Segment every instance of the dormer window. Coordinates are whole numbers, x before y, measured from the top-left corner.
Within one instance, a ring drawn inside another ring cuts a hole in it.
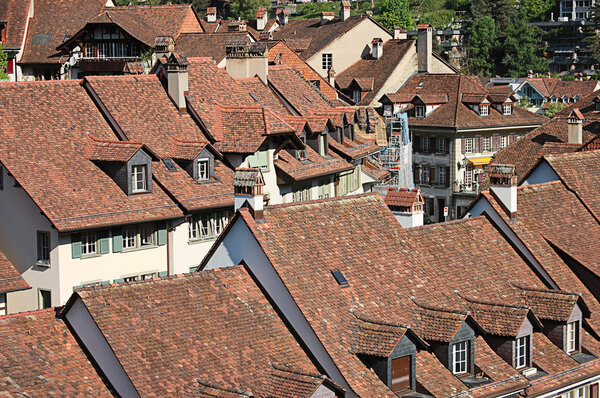
[[[453,365],[452,370],[453,374],[463,374],[468,372],[468,351],[469,353],[468,345],[468,341],[464,341],[457,343],[453,344],[452,349]]]
[[[198,174],[198,181],[205,181],[209,179],[210,175],[210,160],[207,158],[203,158],[199,159],[197,164]]]
[[[421,105],[416,105],[414,109],[415,109],[415,117],[420,118],[424,118],[425,116],[425,106]]]
[[[512,105],[510,104],[503,104],[503,115],[511,115],[512,113]]]
[[[306,150],[304,149],[297,149],[296,152],[296,158],[299,160],[306,160]]]
[[[131,174],[132,188],[132,192],[135,193],[146,192],[148,187],[147,180],[147,165],[133,165],[132,168]]]
[[[566,350],[568,354],[575,352],[579,350],[579,321],[575,321],[567,323],[566,344]]]
[[[515,368],[518,369],[528,366],[529,362],[530,336],[528,335],[516,339],[515,356]]]
[[[480,107],[480,116],[489,116],[489,105],[481,104]]]
[[[600,101],[596,101],[595,104],[595,109],[594,107],[595,112],[600,112]]]

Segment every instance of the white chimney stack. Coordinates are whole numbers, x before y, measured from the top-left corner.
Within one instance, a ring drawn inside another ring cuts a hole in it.
[[[575,108],[568,117],[568,143],[575,144],[583,144],[583,124],[584,118],[582,114],[578,108]]]
[[[428,24],[419,24],[417,27],[418,32],[417,43],[418,73],[428,73],[431,71],[433,44],[433,31],[432,27]]]
[[[188,70],[188,64],[186,58],[175,53],[173,53],[168,57],[167,68],[167,77],[168,93],[180,112],[186,112],[186,97],[189,91]]]
[[[383,40],[380,38],[376,38],[372,40],[372,54],[373,58],[378,59],[382,58],[383,52]]]
[[[226,47],[226,71],[234,78],[249,78],[257,76],[266,84],[268,76],[268,51],[267,46],[263,43],[251,43],[248,41],[240,41],[236,42],[230,42]]]
[[[257,18],[256,27],[257,31],[263,31],[265,28],[267,24],[267,8],[263,6],[257,10],[256,17]]]
[[[216,12],[216,7],[208,7],[207,9],[206,16],[206,18],[205,16],[207,22],[212,23],[216,22],[216,16],[217,10]]]
[[[350,16],[350,2],[347,0],[342,0],[340,10],[340,19],[343,21],[347,20]]]
[[[490,190],[493,196],[499,201],[501,205],[511,218],[515,217],[517,212],[517,188],[518,180],[515,166],[511,165],[503,165],[500,164],[491,166],[490,179]]]
[[[394,39],[399,40],[406,40],[408,36],[407,35],[407,30],[405,29],[403,29],[398,26],[394,26]]]
[[[235,170],[234,183],[234,211],[238,211],[240,208],[247,207],[253,215],[256,221],[263,219],[264,181],[262,174],[259,168],[238,168]]]

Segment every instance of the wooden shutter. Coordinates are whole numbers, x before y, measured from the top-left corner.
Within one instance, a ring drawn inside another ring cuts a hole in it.
[[[450,167],[446,167],[446,177],[445,186],[448,187],[449,187],[450,181]]]
[[[474,150],[475,153],[481,153],[482,149],[482,137],[475,137],[474,140],[475,147]]]
[[[492,146],[492,151],[496,151],[499,149],[500,145],[500,136],[496,135],[493,135],[491,144]]]
[[[120,229],[114,229],[113,232],[113,251],[114,253],[121,252],[123,249],[123,245],[122,230]]]
[[[466,138],[464,137],[460,139],[461,141],[461,154],[465,154],[466,152]]]
[[[416,152],[421,152],[421,137],[419,136],[413,136],[413,151]]]
[[[430,178],[429,182],[431,185],[435,184],[436,180],[437,180],[436,176],[437,170],[437,168],[432,166],[430,169],[429,178]]]
[[[599,389],[599,384],[597,383],[590,385],[590,398],[599,398],[599,393],[598,395]]]
[[[167,236],[166,223],[164,222],[161,222],[157,223],[157,233],[158,237],[157,242],[158,246],[162,246],[166,244],[167,242]]]
[[[72,258],[81,258],[82,254],[81,249],[81,235],[79,234],[72,234],[71,237]]]
[[[100,232],[100,254],[108,254],[109,252],[109,243],[108,230],[105,230]]]
[[[446,141],[445,146],[445,151],[446,149],[445,153],[449,153],[450,149],[450,138],[448,137],[445,138]]]
[[[405,357],[396,358],[392,359],[392,378],[391,383],[392,391],[395,393],[411,389],[411,356],[403,356]]]

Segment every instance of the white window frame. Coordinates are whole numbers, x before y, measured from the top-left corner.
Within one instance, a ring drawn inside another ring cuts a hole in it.
[[[156,228],[154,224],[146,224],[142,225],[128,227],[123,229],[122,238],[122,246],[123,250],[133,250],[148,247],[154,247],[157,245]]]
[[[0,293],[0,316],[5,315],[7,315],[7,294],[5,293]]]
[[[91,231],[82,234],[81,241],[81,252],[82,256],[98,254],[98,236],[95,231]]]
[[[327,70],[331,69],[333,66],[333,54],[331,53],[323,53],[322,56],[322,69]]]
[[[424,184],[430,184],[431,179],[430,176],[431,171],[431,167],[427,165],[423,165],[421,168],[421,183]]]
[[[209,179],[210,173],[210,159],[206,158],[202,158],[197,161],[198,180],[201,181],[205,181]]]
[[[481,104],[479,108],[480,112],[480,116],[489,116],[489,105],[485,104]]]
[[[355,104],[359,104],[361,100],[361,91],[359,90],[353,90],[353,102],[354,100]]]
[[[505,148],[507,145],[507,136],[502,135],[501,137],[500,135],[500,148]]]
[[[37,264],[50,264],[50,249],[51,251],[50,242],[50,231],[37,231],[36,237],[37,253]],[[40,241],[40,237],[43,239]],[[40,252],[42,254],[40,257]]]
[[[430,137],[428,136],[423,136],[422,139],[422,146],[423,152],[430,152]]]
[[[445,153],[446,151],[446,138],[444,137],[438,137],[437,140],[437,149],[439,153]]]
[[[512,104],[503,104],[503,115],[511,115],[512,113]]]
[[[464,181],[465,185],[468,187],[472,186],[473,182],[473,167],[469,165],[468,164],[465,168],[465,172]]]
[[[489,137],[482,137],[482,151],[485,152],[490,152],[491,150],[491,137],[487,136]]]
[[[518,369],[525,367],[528,363],[528,349],[527,345],[528,345],[529,336],[524,336],[516,339],[515,350],[515,368]]]
[[[438,167],[438,179],[437,181],[439,185],[445,186],[447,183],[447,178],[446,167]]]
[[[324,157],[327,153],[326,142],[327,141],[326,138],[325,134],[319,134],[318,139],[318,145],[319,155]]]
[[[453,357],[452,366],[452,370],[453,374],[463,374],[468,372],[468,354],[469,346],[468,341],[464,341],[453,344],[452,349],[452,359]]]
[[[568,322],[566,326],[566,349],[567,347],[566,353],[570,353],[574,352],[578,350],[578,343],[577,338],[579,321],[575,321],[573,322]]]
[[[128,227],[123,229],[122,240],[122,246],[124,250],[137,248],[137,232],[135,227]]]
[[[426,109],[424,105],[415,105],[415,117],[418,118],[425,118],[426,114]]]
[[[222,210],[220,211],[196,214],[189,219],[188,223],[189,241],[197,241],[211,239],[218,237],[222,232],[228,223],[233,214],[228,210]]]
[[[132,192],[134,193],[143,192],[147,192],[148,186],[147,176],[147,172],[148,168],[146,164],[141,164],[139,165],[133,165],[131,173],[132,185]]]
[[[473,138],[464,138],[465,142],[465,153],[473,153]]]
[[[42,292],[48,292],[50,296],[50,303],[49,307],[44,307],[46,308],[52,308],[52,294],[51,290],[47,289],[38,289],[38,309],[44,309],[44,308],[42,305],[43,299]]]

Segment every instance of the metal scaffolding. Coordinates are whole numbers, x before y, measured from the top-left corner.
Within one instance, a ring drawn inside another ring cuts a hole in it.
[[[399,113],[398,117],[391,117],[385,118],[388,146],[381,149],[379,159],[383,165],[383,167],[391,173],[391,177],[388,185],[410,188],[414,188],[412,166],[412,137],[408,128],[408,122],[405,116]]]

